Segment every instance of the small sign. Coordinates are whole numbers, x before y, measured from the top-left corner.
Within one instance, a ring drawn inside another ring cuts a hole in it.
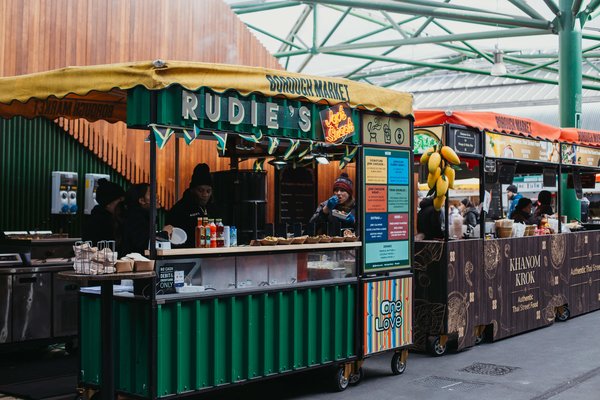
[[[450,130],[448,137],[448,146],[454,149],[457,153],[477,155],[481,155],[480,137],[480,133],[476,131],[461,129],[454,128]]]
[[[161,265],[158,269],[158,276],[157,289],[156,294],[167,294],[176,292],[175,287],[175,267],[172,265]]]
[[[418,128],[414,128],[414,137],[413,152],[416,154],[423,154],[427,149],[438,145],[442,141],[443,131],[443,126],[432,126],[434,127]]]
[[[496,160],[490,159],[486,159],[485,162],[484,168],[486,173],[495,173],[496,171]]]
[[[485,132],[486,154],[489,157],[494,157],[498,158],[526,160],[551,163],[560,163],[560,148],[558,143],[514,136],[504,135],[487,131]]]
[[[355,127],[351,117],[351,108],[346,104],[340,104],[340,105],[326,109],[320,112],[320,116],[325,140],[328,143],[341,143],[348,137],[354,135],[355,131]]]
[[[408,119],[381,115],[367,114],[363,114],[362,119],[363,144],[383,145],[397,147],[410,147],[410,123]]]
[[[562,144],[561,152],[563,164],[587,166],[600,168],[600,149],[570,144]]]

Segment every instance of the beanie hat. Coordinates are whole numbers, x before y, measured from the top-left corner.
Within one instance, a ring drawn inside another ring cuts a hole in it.
[[[189,187],[192,188],[203,185],[210,186],[212,187],[212,179],[210,174],[210,170],[208,165],[204,163],[201,163],[196,165],[193,172]]]
[[[518,189],[517,186],[511,184],[511,185],[508,186],[506,190],[511,192],[514,193],[518,193]]]
[[[353,193],[353,183],[350,179],[348,175],[346,173],[342,173],[336,180],[334,183],[333,188],[334,191],[338,188],[343,190],[347,192],[351,197]]]
[[[125,194],[124,190],[117,184],[103,178],[98,180],[98,186],[96,190],[96,200],[101,207],[104,207],[112,202],[117,199],[124,196]]]

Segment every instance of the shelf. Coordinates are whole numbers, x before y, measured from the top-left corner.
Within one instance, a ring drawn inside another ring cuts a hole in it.
[[[157,250],[157,256],[165,257],[174,256],[205,255],[221,255],[225,256],[230,255],[253,253],[293,252],[315,251],[328,250],[347,249],[358,248],[362,246],[362,242],[351,242],[312,244],[261,246],[241,246],[225,248],[191,248],[163,250]]]

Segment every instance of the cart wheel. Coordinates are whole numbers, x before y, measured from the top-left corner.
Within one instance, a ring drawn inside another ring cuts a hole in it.
[[[393,355],[391,362],[391,369],[393,374],[395,375],[399,375],[406,371],[406,362],[401,361],[401,353],[398,352]]]
[[[336,370],[334,382],[333,380],[334,385],[333,387],[335,391],[340,392],[344,391],[349,386],[350,380],[344,376],[345,369],[344,366],[341,366]]]
[[[356,374],[351,374],[350,378],[349,379],[349,384],[352,385],[358,385],[361,381],[363,377],[363,370],[361,366]]]
[[[480,334],[475,337],[475,345],[478,345],[484,342],[485,338],[485,333],[483,330]]]
[[[439,337],[435,337],[431,343],[431,354],[437,357],[442,356],[446,353],[447,349],[447,345],[442,345],[440,341],[440,337],[438,336]]]
[[[559,307],[556,312],[556,321],[564,322],[565,321],[570,317],[570,311],[567,305],[560,307]]]

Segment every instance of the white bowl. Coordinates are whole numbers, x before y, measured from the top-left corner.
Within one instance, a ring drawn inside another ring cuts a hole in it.
[[[187,236],[186,232],[182,229],[180,228],[174,227],[171,235],[170,242],[173,244],[177,245],[184,244],[187,240]]]

